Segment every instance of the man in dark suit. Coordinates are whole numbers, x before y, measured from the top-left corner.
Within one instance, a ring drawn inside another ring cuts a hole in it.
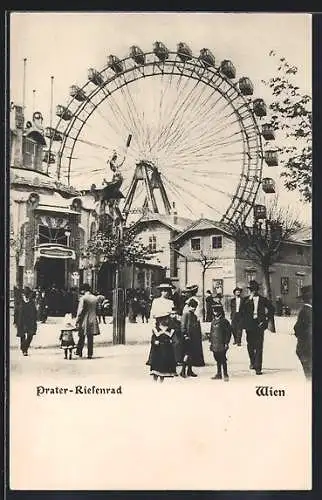
[[[241,342],[243,326],[242,317],[241,312],[242,304],[244,300],[241,296],[242,288],[236,287],[233,291],[234,296],[231,300],[230,304],[231,308],[231,323],[234,341],[234,345],[241,346]]]
[[[262,360],[263,350],[264,332],[268,326],[269,320],[272,320],[274,315],[274,309],[272,303],[266,298],[260,295],[259,294],[259,284],[254,280],[250,280],[248,287],[250,291],[250,295],[242,304],[241,313],[243,320],[243,325],[246,330],[247,342],[247,347],[250,360],[250,369],[254,369],[257,375],[262,375]]]
[[[312,285],[301,288],[301,297],[304,303],[298,315],[297,320],[294,326],[294,331],[297,338],[297,342],[296,353],[302,365],[306,379],[310,379],[312,375]]]

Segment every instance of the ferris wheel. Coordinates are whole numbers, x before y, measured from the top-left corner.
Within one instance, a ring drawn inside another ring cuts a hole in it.
[[[107,169],[107,159],[116,153],[122,160],[121,170],[124,181],[122,189],[125,195],[123,209],[126,214],[144,208],[152,211],[170,213],[171,202],[175,202],[177,211],[190,217],[199,212],[227,224],[245,219],[254,206],[260,189],[265,193],[274,193],[274,180],[263,176],[263,166],[277,166],[277,153],[268,143],[276,137],[272,125],[262,121],[268,113],[265,103],[261,98],[253,99],[254,87],[249,77],[236,78],[236,69],[231,61],[225,60],[218,63],[210,50],[204,47],[196,57],[184,42],[178,43],[176,51],[171,51],[161,42],[155,42],[152,51],[145,52],[136,46],[132,46],[127,57],[121,59],[111,54],[102,70],[89,69],[86,84],[70,86],[70,98],[66,106],[58,105],[56,109],[58,120],[55,128],[47,128],[45,134],[50,140],[49,155],[55,163],[58,179],[78,187],[101,183]]]

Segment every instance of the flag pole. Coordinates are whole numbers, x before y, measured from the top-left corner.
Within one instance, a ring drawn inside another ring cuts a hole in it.
[[[51,76],[51,80],[50,97],[50,129],[53,129],[52,128],[53,116],[53,96],[54,80],[54,76]],[[51,134],[50,140],[49,148],[48,152],[47,163],[47,173],[48,175],[50,161],[51,149],[52,145],[52,141],[53,139]],[[52,135],[52,130],[51,131],[51,133]]]
[[[26,97],[26,72],[27,58],[24,58],[23,61],[23,90],[22,88],[23,94],[22,98],[23,100],[22,106],[23,108],[23,126],[24,128],[25,116]]]

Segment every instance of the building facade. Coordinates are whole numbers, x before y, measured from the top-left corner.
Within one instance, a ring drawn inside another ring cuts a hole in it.
[[[187,227],[191,224],[192,220],[182,217],[178,217],[176,213],[170,215],[153,213],[149,213],[137,221],[134,225],[137,232],[137,236],[146,248],[147,247],[151,252],[151,258],[143,264],[134,264],[132,274],[132,282],[135,288],[148,288],[154,291],[156,286],[162,281],[162,278],[170,278],[175,282],[178,280],[177,275],[177,263],[178,255],[170,245],[170,241],[183,231]]]
[[[197,284],[199,288],[199,296],[201,297],[203,288],[202,275],[203,268],[201,258],[201,254],[209,260],[209,267],[205,270],[204,279],[204,289],[215,293],[219,292],[223,294],[226,309],[235,286],[239,286],[245,289],[252,278],[264,286],[264,277],[260,266],[248,258],[245,251],[235,239],[227,227],[219,223],[206,219],[201,219],[194,223],[172,240],[172,244],[181,252],[178,261],[178,280],[181,288],[185,283]],[[298,239],[294,238],[282,244],[279,259],[271,268],[270,277],[273,301],[280,296],[284,303],[292,309],[297,309],[299,304],[298,297],[301,286],[311,282],[311,245],[309,239],[303,239],[300,234]]]
[[[93,197],[89,195],[84,196],[75,189],[58,181],[53,170],[53,159],[48,157],[47,144],[42,123],[41,113],[37,112],[33,113],[32,121],[25,124],[21,106],[11,107],[10,126],[10,284],[10,291],[12,296],[14,286],[23,287],[23,286],[64,289],[77,288],[82,281],[93,283],[95,274],[91,265],[82,258],[82,250],[97,224],[97,214]]]

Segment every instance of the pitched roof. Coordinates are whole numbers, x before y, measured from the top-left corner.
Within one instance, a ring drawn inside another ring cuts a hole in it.
[[[177,241],[183,237],[191,232],[198,231],[213,229],[221,231],[230,236],[232,236],[231,230],[226,224],[208,219],[202,218],[194,221],[180,234],[171,241]]]
[[[304,227],[291,236],[289,238],[290,241],[299,242],[305,242],[307,243],[311,241],[312,239],[312,228],[310,227]]]
[[[146,224],[150,222],[159,222],[164,225],[176,231],[181,232],[191,224],[193,220],[186,218],[172,215],[153,213],[149,213],[144,216],[134,223],[134,226],[141,224]],[[176,220],[173,218],[176,217]]]

